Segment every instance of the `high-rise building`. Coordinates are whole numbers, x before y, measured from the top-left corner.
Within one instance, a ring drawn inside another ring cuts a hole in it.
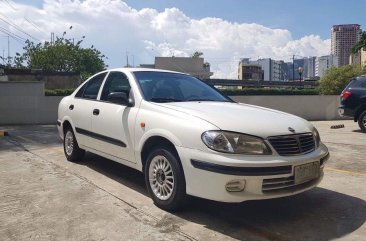
[[[346,24],[344,25],[333,25],[331,32],[331,54],[337,56],[338,56],[338,66],[341,66],[349,64],[349,60],[351,52],[352,47],[360,40],[360,24]]]
[[[316,57],[306,57],[308,58],[304,58],[304,64],[303,69],[304,67],[303,78],[306,79],[313,79],[315,77],[316,63]]]
[[[305,63],[305,58],[300,58],[302,59],[294,59],[293,62],[290,62],[286,63],[288,67],[288,71],[287,76],[288,76],[288,80],[295,81],[293,80],[298,80],[300,79],[300,75],[298,69],[299,71],[299,67],[302,67],[304,71],[303,74],[305,73],[305,67],[304,69]],[[304,74],[303,76],[302,74],[302,78],[305,78]]]
[[[243,59],[239,62],[238,77],[239,80],[253,80],[258,81],[263,80],[263,77],[264,73],[261,66],[257,64],[252,64],[248,61],[250,60],[246,58],[244,59]]]
[[[264,71],[263,80],[266,81],[282,81],[284,80],[283,67],[284,62],[271,59],[272,58],[266,58],[264,59],[259,59],[255,61],[250,61],[250,64],[255,64],[261,66],[262,70]]]
[[[332,67],[338,67],[338,56],[331,55],[327,55],[325,56],[318,57],[316,58],[315,69],[315,75],[319,77],[321,77],[325,74],[326,70]]]

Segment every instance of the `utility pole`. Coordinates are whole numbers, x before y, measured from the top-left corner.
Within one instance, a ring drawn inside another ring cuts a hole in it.
[[[128,51],[126,51],[126,67],[129,67],[128,52]]]
[[[55,44],[54,43],[54,32],[51,32],[51,45]]]
[[[8,34],[7,38],[8,36],[8,65],[10,65],[10,37]]]
[[[294,54],[292,59],[293,61],[292,66],[293,72],[292,70],[293,74],[293,79],[292,79],[294,82],[295,78],[295,69],[294,62],[295,56]]]

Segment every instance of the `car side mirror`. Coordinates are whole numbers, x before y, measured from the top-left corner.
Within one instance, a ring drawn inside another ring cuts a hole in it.
[[[128,98],[127,94],[124,92],[113,92],[109,94],[107,100],[108,98],[108,101],[113,103],[118,104],[124,105],[128,107],[130,107],[134,106],[134,101],[130,98]]]

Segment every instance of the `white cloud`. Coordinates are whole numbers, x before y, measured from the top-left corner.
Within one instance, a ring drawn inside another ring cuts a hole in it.
[[[41,40],[48,40],[51,32],[61,35],[63,31],[73,25],[73,30],[67,31],[70,38],[78,38],[86,34],[85,46],[93,45],[100,50],[107,56],[110,67],[118,67],[125,64],[125,56],[127,50],[130,57],[134,56],[135,64],[146,63],[153,63],[153,56],[188,56],[197,50],[204,53],[205,60],[211,63],[211,68],[216,77],[233,78],[237,77],[237,65],[240,58],[247,57],[255,59],[269,57],[276,59],[290,60],[293,54],[300,56],[316,56],[330,54],[330,39],[323,40],[317,35],[304,36],[300,39],[294,40],[287,29],[273,29],[254,23],[237,23],[229,22],[219,18],[212,18],[195,19],[191,18],[177,8],[170,8],[160,12],[154,9],[145,9],[137,10],[130,7],[124,2],[117,0],[86,0],[82,1],[60,0],[45,0],[42,8],[38,8],[14,3],[15,9],[3,5],[3,13],[16,24],[22,27],[25,31]],[[34,24],[27,22],[25,18],[31,20]],[[4,23],[0,26],[8,27]],[[10,27],[11,31],[17,31]],[[38,26],[38,30],[34,25]]]

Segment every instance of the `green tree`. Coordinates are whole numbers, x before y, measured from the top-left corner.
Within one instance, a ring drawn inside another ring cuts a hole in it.
[[[366,50],[366,31],[361,31],[361,34],[360,41],[355,44],[352,48],[352,53],[355,54],[361,50],[361,49]]]
[[[361,68],[360,66],[354,65],[347,65],[337,68],[334,67],[327,70],[326,74],[320,79],[319,88],[319,90],[321,94],[330,95],[339,95],[343,90],[352,78],[366,73],[366,69]]]
[[[104,61],[106,57],[98,50],[92,46],[89,48],[83,48],[81,45],[85,37],[84,35],[82,39],[75,42],[74,40],[65,38],[66,33],[65,31],[61,37],[56,37],[56,39],[53,43],[47,42],[35,44],[35,43],[27,39],[25,47],[23,47],[24,52],[21,54],[17,52],[12,64],[18,68],[28,68],[41,69],[49,71],[66,72],[79,72],[84,80],[85,79],[97,72],[101,71],[107,67]]]

